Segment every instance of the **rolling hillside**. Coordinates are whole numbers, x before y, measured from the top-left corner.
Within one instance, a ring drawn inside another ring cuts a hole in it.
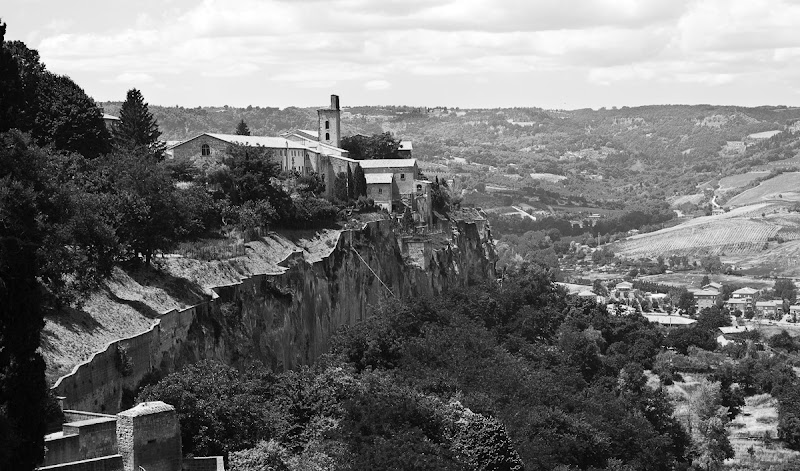
[[[745,263],[753,269],[768,263],[776,263],[776,259],[769,262],[763,257],[777,248],[790,248],[800,237],[800,214],[790,211],[792,205],[785,203],[760,203],[737,208],[724,214],[696,218],[675,226],[649,233],[636,235],[614,244],[612,248],[619,255],[632,258],[678,255],[687,255],[691,257],[699,257],[710,254],[722,256],[723,260],[737,265]],[[785,243],[778,243],[779,239]]]
[[[735,196],[728,201],[726,205],[732,207],[743,206],[770,201],[800,201],[800,172],[791,172],[789,173],[784,173],[765,181],[753,188],[747,190]]]

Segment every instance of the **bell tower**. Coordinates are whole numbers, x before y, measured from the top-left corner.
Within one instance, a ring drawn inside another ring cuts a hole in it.
[[[318,109],[319,126],[318,130],[319,134],[318,141],[336,147],[340,147],[341,141],[340,124],[341,114],[338,95],[331,95],[331,104],[329,109]]]

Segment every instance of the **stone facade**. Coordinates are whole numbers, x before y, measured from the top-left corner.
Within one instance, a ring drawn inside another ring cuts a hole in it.
[[[336,95],[331,95],[331,105],[329,109],[319,109],[318,114],[319,127],[318,141],[339,148],[341,144],[341,113],[339,105],[339,97]]]
[[[65,417],[76,417],[83,420],[64,423],[61,432],[50,434],[45,437],[46,455],[41,469],[65,471],[139,471],[140,467],[150,471],[181,471],[182,460],[180,428],[174,407],[159,401],[142,403],[115,416],[75,411],[65,411]],[[197,469],[210,468],[210,463],[219,461],[215,459],[199,460]]]
[[[180,428],[174,407],[159,401],[142,403],[133,408],[118,414],[116,431],[119,453],[122,457],[125,471],[137,471],[141,468],[151,471],[180,471],[182,466],[181,439]]]

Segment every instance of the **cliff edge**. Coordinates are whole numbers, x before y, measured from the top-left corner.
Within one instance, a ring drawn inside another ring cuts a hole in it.
[[[310,233],[272,233],[246,245],[245,255],[211,263],[173,256],[158,260],[159,271],[134,272],[117,269],[107,284],[87,301],[83,309],[48,318],[41,346],[48,365],[48,379],[58,377],[53,389],[64,398],[64,408],[111,413],[129,404],[137,387],[147,375],[164,374],[201,359],[215,359],[240,367],[257,360],[279,371],[310,363],[327,351],[330,338],[340,326],[356,323],[371,314],[371,307],[390,297],[402,298],[439,293],[447,289],[494,278],[495,253],[490,229],[480,210],[459,210],[431,233],[403,233],[392,219],[377,217],[354,228]]]

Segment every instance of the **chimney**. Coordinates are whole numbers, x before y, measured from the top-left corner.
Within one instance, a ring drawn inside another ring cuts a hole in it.
[[[331,109],[334,110],[338,110],[340,109],[339,104],[339,99],[338,95],[331,95]]]

